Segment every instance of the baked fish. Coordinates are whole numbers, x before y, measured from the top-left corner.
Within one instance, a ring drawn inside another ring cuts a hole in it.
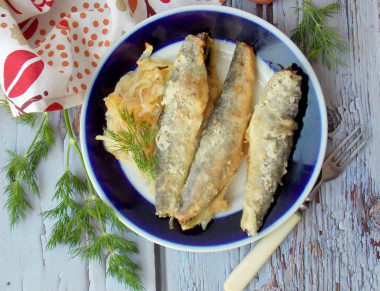
[[[202,136],[187,180],[175,210],[175,215],[184,230],[201,224],[204,229],[217,212],[227,210],[227,203],[224,198],[224,191],[229,182],[236,172],[242,158],[242,148],[243,138],[249,121],[251,102],[253,97],[254,81],[254,56],[252,47],[242,42],[238,42],[235,49],[233,58],[219,99]]]
[[[243,212],[241,222],[241,228],[251,236],[256,235],[258,228],[261,226],[263,218],[273,200],[273,196],[283,176],[286,172],[288,158],[292,145],[293,135],[297,125],[294,120],[298,112],[298,104],[301,97],[301,85],[302,77],[298,75],[289,67],[276,73],[268,82],[260,98],[259,102],[255,107],[247,132],[247,139],[249,143],[248,155],[247,176],[243,206]]]
[[[208,35],[204,33],[197,36],[190,35],[186,37],[174,63],[171,75],[167,83],[164,94],[162,103],[164,107],[158,122],[158,131],[156,137],[156,151],[159,162],[156,168],[155,204],[156,208],[156,214],[161,217],[174,217],[174,207],[179,197],[189,172],[191,164],[193,160],[197,146],[204,112],[209,96],[207,78],[207,72],[205,62],[205,54]]]

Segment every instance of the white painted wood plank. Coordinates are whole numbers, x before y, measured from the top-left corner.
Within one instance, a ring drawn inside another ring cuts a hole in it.
[[[368,170],[365,165],[372,160],[378,160],[379,149],[374,147],[373,140],[342,176],[322,188],[322,195],[318,202],[306,213],[305,218],[294,233],[283,244],[277,253],[271,260],[273,280],[267,284],[266,288],[277,286],[287,286],[291,288],[302,286],[307,289],[324,290],[338,289],[345,290],[376,290],[379,285],[378,276],[379,268],[375,267],[378,260],[376,250],[371,251],[378,239],[378,231],[372,223],[368,214],[376,205],[379,194],[378,183],[380,179]],[[371,55],[371,51],[379,51],[379,47],[370,42],[374,37],[379,40],[379,33],[374,29],[369,29],[364,23],[346,22],[344,10],[337,18],[331,21],[332,25],[345,28],[345,23],[351,23],[351,30],[358,30],[356,38],[350,40],[351,46],[350,54],[345,59],[351,68],[341,68],[332,72],[319,65],[314,66],[324,89],[328,106],[333,112],[338,111],[341,122],[335,122],[336,129],[331,132],[329,150],[333,147],[357,125],[361,123],[367,124],[373,109],[378,111],[378,102],[370,101],[378,98],[379,67],[378,60]],[[355,7],[349,4],[348,8],[353,10],[348,12],[357,18],[361,15],[366,15],[366,21],[378,24],[378,12],[375,5]],[[363,90],[352,95],[352,86],[357,87],[356,83],[367,88],[374,93],[371,97]],[[288,270],[283,277],[284,271],[278,272],[282,266],[287,266]],[[357,50],[361,52],[355,57],[350,56]],[[358,74],[356,67],[361,66],[363,71]],[[378,115],[372,114],[372,118],[378,119]],[[363,59],[370,63],[362,65]],[[367,76],[371,76],[368,81],[364,80]],[[288,254],[291,249],[293,255]],[[343,37],[345,33],[339,32]],[[377,186],[372,186],[376,182]]]
[[[85,290],[87,283],[86,277],[80,277],[76,280],[72,280],[73,276],[82,273],[86,273],[86,266],[82,264],[76,259],[71,259],[63,248],[59,248],[52,252],[47,252],[45,248],[47,240],[46,236],[48,227],[42,223],[42,217],[38,214],[43,210],[48,210],[42,206],[53,207],[50,202],[53,189],[63,167],[60,145],[58,143],[52,150],[50,162],[42,161],[37,171],[40,177],[47,177],[40,181],[41,201],[34,197],[30,199],[34,210],[27,217],[25,221],[21,222],[14,229],[10,230],[6,212],[3,208],[6,198],[5,194],[0,196],[1,212],[1,226],[0,231],[1,249],[0,264],[1,268],[0,277],[0,289],[6,286],[14,290]],[[28,142],[33,138],[34,133],[24,126],[16,126],[11,119],[1,112],[1,124],[6,124],[10,127],[1,126],[1,134],[2,138],[1,143],[1,165],[5,163],[4,148],[6,147],[12,150],[16,150],[20,153],[25,153]],[[4,174],[0,176],[2,188],[6,185]]]
[[[65,156],[68,140],[67,135],[62,139],[59,133],[60,114],[56,112],[51,114],[51,123],[56,134],[56,144],[50,152],[47,160],[43,160],[37,169],[38,181],[42,199],[32,198],[33,211],[29,213],[26,220],[21,222],[11,231],[4,206],[6,199],[6,195],[0,195],[0,290],[78,290],[105,291],[109,290],[116,291],[127,289],[112,278],[106,278],[105,266],[94,262],[83,261],[69,255],[67,247],[58,247],[52,250],[47,250],[46,245],[49,238],[53,222],[42,218],[39,213],[53,208],[58,204],[51,199],[54,193],[55,184],[63,173],[65,165]],[[5,148],[16,150],[23,154],[35,134],[24,126],[18,126],[4,112],[0,110],[0,137],[0,165],[5,165]],[[128,234],[129,238],[137,243],[141,254],[134,256],[134,261],[139,264],[142,269],[142,279],[146,290],[155,290],[155,277],[153,244],[133,234]],[[78,159],[73,150],[70,167],[73,172],[84,179],[84,174]],[[6,184],[3,172],[0,176],[1,194]],[[70,110],[73,116],[74,110]]]
[[[322,85],[330,115],[329,151],[359,124],[373,124],[373,137],[366,147],[339,178],[323,186],[320,195],[306,212],[304,218],[260,271],[246,290],[378,290],[380,286],[380,268],[378,263],[380,258],[380,207],[379,198],[380,142],[380,108],[379,97],[380,67],[378,54],[380,47],[379,2],[371,1],[359,4],[352,1],[342,1],[343,10],[328,23],[337,28],[340,35],[349,42],[350,51],[347,55],[341,54],[342,59],[350,66],[346,68],[339,67],[331,72],[320,64],[313,64]],[[225,277],[247,252],[250,245],[230,251],[212,254],[196,254],[164,249],[163,268],[168,275],[161,290],[221,290]],[[300,1],[274,1],[273,23],[289,36],[299,20],[296,16],[289,20],[289,13]],[[326,5],[332,1],[313,1],[320,6]]]
[[[379,100],[380,64],[378,53],[380,49],[379,1],[371,0],[359,4],[353,1],[341,1],[345,8],[330,23],[339,28],[341,36],[347,38],[350,44],[350,52],[344,58],[350,67],[330,71],[318,64],[314,66],[323,88],[330,115],[329,151],[357,125],[363,123],[372,125],[373,137],[361,155],[353,162],[342,176],[322,188],[321,195],[312,205],[299,225],[288,237],[252,282],[247,290],[350,290],[378,290],[380,286],[380,213],[379,190],[380,178],[378,174],[380,169],[380,104]],[[105,268],[95,263],[82,262],[69,256],[65,247],[49,251],[45,249],[51,223],[36,215],[42,210],[48,210],[55,206],[51,199],[55,183],[63,170],[65,145],[67,141],[61,141],[57,135],[57,143],[47,161],[42,162],[38,170],[39,175],[50,179],[40,179],[41,201],[33,200],[36,210],[13,231],[9,230],[6,211],[0,206],[0,290],[125,290],[122,286],[105,277]],[[221,290],[225,278],[249,250],[251,246],[246,246],[234,250],[210,254],[187,253],[161,248],[161,267],[157,275],[162,277],[161,290]],[[0,111],[0,164],[4,163],[4,147],[24,151],[32,135],[27,129],[16,125]],[[141,238],[136,238],[141,254],[135,258],[142,266],[146,290],[155,290],[154,281],[155,274],[153,244]],[[292,6],[298,5],[299,0],[274,1],[273,21],[287,36],[297,23],[294,19],[286,18]],[[243,8],[256,9],[254,4],[247,1],[231,1]],[[314,0],[317,5],[324,5],[330,1]],[[58,115],[53,120],[54,127],[58,129]],[[0,195],[0,205],[4,205],[5,195]],[[4,176],[0,174],[0,185],[5,185]]]

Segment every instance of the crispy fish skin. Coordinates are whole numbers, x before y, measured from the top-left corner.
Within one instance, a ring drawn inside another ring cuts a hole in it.
[[[236,47],[227,77],[225,81],[221,95],[204,132],[187,180],[175,210],[175,215],[184,230],[191,228],[199,224],[204,228],[216,213],[227,209],[227,203],[224,198],[224,190],[235,173],[242,159],[242,143],[249,119],[254,86],[254,56],[252,47],[244,43],[239,42]]]
[[[158,123],[158,131],[156,137],[156,143],[157,147],[156,151],[159,161],[156,171],[156,194],[155,198],[156,214],[161,217],[173,217],[174,213],[174,207],[185,183],[191,164],[193,160],[198,142],[200,129],[203,119],[203,115],[208,99],[208,95],[207,72],[205,64],[205,53],[208,34],[204,33],[197,36],[191,35],[187,36],[177,57],[174,63],[171,75],[166,87],[163,99],[164,108]]]
[[[206,62],[207,74],[207,78],[209,90],[209,97],[204,113],[204,117],[201,129],[204,130],[207,125],[209,119],[214,109],[218,99],[220,96],[222,89],[222,85],[218,77],[218,69],[216,64],[216,60],[217,46],[212,38],[208,37],[207,44],[207,55]]]
[[[301,97],[301,85],[302,77],[298,75],[289,68],[286,68],[273,76],[266,85],[258,103],[255,107],[247,132],[249,144],[248,157],[247,176],[243,206],[243,212],[241,222],[241,228],[251,236],[256,235],[258,228],[261,226],[263,218],[273,200],[273,196],[286,170],[288,157],[292,146],[292,142],[294,131],[297,127],[297,123],[294,120],[298,112],[298,104]]]

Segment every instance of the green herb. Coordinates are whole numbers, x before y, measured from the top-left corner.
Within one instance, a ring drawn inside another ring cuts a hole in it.
[[[333,3],[323,7],[318,7],[314,5],[313,1],[308,0],[304,0],[300,7],[296,7],[292,13],[298,12],[303,12],[303,18],[297,28],[292,31],[291,39],[299,46],[311,62],[315,62],[321,54],[322,59],[322,63],[330,69],[334,68],[337,65],[347,66],[338,56],[339,52],[347,52],[347,44],[336,32],[334,28],[326,25],[325,22],[326,17],[331,17],[340,10],[340,5],[337,3]]]
[[[70,253],[83,259],[93,260],[94,259],[100,262],[105,259],[107,263],[107,274],[115,279],[119,282],[129,286],[135,290],[143,290],[142,282],[138,272],[139,268],[128,256],[138,252],[137,246],[132,242],[117,234],[110,234],[105,227],[106,224],[111,224],[111,230],[119,232],[123,234],[130,231],[125,225],[120,222],[113,209],[106,204],[96,195],[85,167],[83,157],[72,131],[67,111],[68,110],[64,110],[64,118],[70,140],[66,154],[66,169],[63,175],[56,184],[56,190],[53,198],[59,202],[58,206],[51,210],[41,213],[44,218],[55,220],[47,246],[50,249],[60,245],[65,245],[69,247]],[[70,151],[73,146],[82,164],[87,178],[87,185],[71,172],[69,163]],[[87,238],[83,247],[82,241],[83,237]]]
[[[130,113],[126,107],[117,110],[125,124],[126,129],[115,132],[107,128],[104,129],[105,135],[116,143],[113,150],[118,151],[126,151],[130,153],[132,158],[140,170],[148,175],[151,179],[155,179],[155,168],[158,163],[158,159],[157,155],[152,153],[146,154],[145,150],[153,141],[157,133],[157,129],[151,126],[143,120],[139,120],[135,118],[134,113]]]
[[[75,200],[77,196],[81,196],[88,190],[87,185],[83,183],[81,179],[72,174],[67,168],[62,176],[58,181],[56,185],[56,190],[53,199],[59,201],[59,204],[53,209],[42,213],[42,217],[52,220],[56,220],[56,221],[51,231],[51,235],[47,244],[47,248],[51,249],[59,245],[67,245],[71,248],[80,245],[82,241],[82,233],[85,229],[87,233],[95,234],[95,228],[89,224],[87,217],[78,216],[78,212],[81,212],[82,205]]]
[[[31,190],[29,191],[39,198],[39,191],[36,178],[35,170],[41,159],[46,157],[50,149],[55,144],[55,138],[52,130],[49,124],[49,118],[48,113],[37,114],[27,113],[16,118],[16,122],[27,125],[34,129],[38,117],[42,116],[42,120],[37,131],[35,136],[32,141],[25,154],[18,154],[10,150],[6,150],[8,162],[3,168],[3,171],[6,171],[6,176],[8,183],[5,187],[5,193],[8,197],[5,206],[8,212],[11,227],[13,227],[22,219],[26,218],[26,212],[31,210],[30,198],[26,190]],[[2,101],[0,107],[5,109],[10,115],[11,113],[9,106],[4,99]]]
[[[138,273],[140,269],[128,256],[138,252],[136,245],[121,236],[113,234],[104,233],[102,234],[91,238],[88,246],[78,248],[74,249],[71,253],[79,256],[83,259],[95,259],[101,262],[104,258],[104,253],[108,254],[108,263],[107,274],[110,276],[115,278],[118,282],[126,284],[133,288],[135,290],[144,290],[141,282],[138,278]]]
[[[46,113],[40,113],[36,114],[30,113],[26,113],[28,114],[23,114],[14,118],[15,119],[17,123],[30,126],[32,128],[34,128],[36,121],[41,115],[48,114]],[[1,99],[0,102],[0,108],[4,109],[8,115],[13,117],[9,104],[5,99]]]
[[[74,176],[68,169],[64,174],[57,184],[54,198],[60,202],[56,208],[42,213],[43,217],[56,220],[51,232],[47,247],[51,249],[59,245],[64,245],[68,246],[71,254],[82,259],[102,261],[107,258],[107,274],[122,283],[131,287],[135,290],[143,290],[142,283],[138,273],[139,267],[129,257],[130,254],[138,253],[138,249],[134,242],[129,241],[120,235],[108,233],[105,227],[106,223],[111,223],[111,230],[116,230],[122,233],[130,232],[128,228],[122,224],[115,214],[112,208],[107,205],[96,195],[92,195],[86,200],[86,187],[77,176]],[[87,237],[86,245],[82,246],[82,237]],[[83,204],[76,202],[82,197]],[[115,260],[118,267],[115,269]],[[99,225],[100,229],[94,226]],[[66,188],[71,185],[76,186]]]
[[[142,282],[139,276],[139,267],[128,256],[138,252],[136,244],[121,236],[130,231],[118,218],[113,209],[103,202],[96,194],[85,167],[83,157],[77,142],[73,134],[67,110],[63,111],[65,123],[69,137],[69,142],[66,154],[66,168],[61,178],[57,181],[53,199],[59,202],[55,208],[40,214],[46,219],[55,220],[47,246],[48,250],[60,245],[68,246],[71,254],[78,256],[82,259],[94,259],[100,261],[105,260],[107,264],[107,275],[113,277],[119,282],[129,286],[134,290],[143,290]],[[9,214],[11,228],[22,218],[26,218],[26,212],[31,210],[27,189],[39,197],[39,192],[35,170],[42,157],[46,157],[55,140],[53,132],[49,125],[49,113],[40,114],[24,114],[15,118],[18,123],[27,125],[34,128],[40,116],[42,118],[37,132],[25,155],[6,150],[8,162],[4,169],[9,183],[5,188],[5,193],[9,196],[5,205]],[[70,150],[74,148],[82,164],[86,176],[87,184],[70,171]],[[4,100],[0,100],[0,107],[11,115],[9,104]],[[109,233],[106,228],[106,224],[110,225],[110,230],[119,234]]]
[[[0,108],[2,108],[9,116],[13,116],[12,115],[11,109],[8,102],[4,99],[0,99]]]

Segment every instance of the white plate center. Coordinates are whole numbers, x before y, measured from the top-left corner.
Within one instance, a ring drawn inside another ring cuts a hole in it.
[[[243,200],[245,190],[246,170],[245,160],[244,162],[243,160],[235,176],[228,187],[225,196],[229,206],[229,210],[224,212],[218,213],[215,217],[221,217],[229,215],[238,211],[242,210]],[[154,183],[149,181],[133,166],[124,162],[120,162],[121,168],[134,188],[147,200],[154,205]],[[235,47],[235,43],[227,41],[215,40],[218,50],[216,56],[216,62],[218,70],[218,77],[222,82],[226,78]],[[260,95],[269,79],[273,75],[273,71],[266,62],[257,57],[255,59],[255,76],[254,95],[252,105],[252,109],[257,102]],[[154,53],[153,56],[173,62],[174,61],[183,42],[177,42],[161,49]]]

